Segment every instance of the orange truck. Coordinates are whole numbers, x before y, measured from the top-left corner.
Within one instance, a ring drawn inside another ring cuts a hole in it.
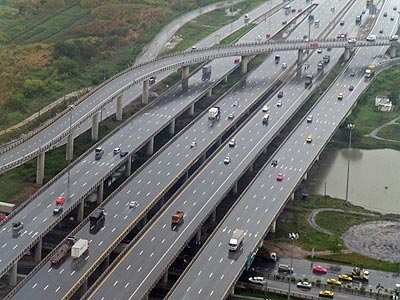
[[[172,216],[172,224],[180,224],[184,217],[184,212],[182,211],[176,211]]]

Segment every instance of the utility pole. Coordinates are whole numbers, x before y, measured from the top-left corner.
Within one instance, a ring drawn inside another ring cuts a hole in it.
[[[352,131],[354,130],[355,126],[354,124],[347,124],[347,128],[349,131],[349,139],[347,153],[347,171],[346,190],[346,196],[345,201],[346,207],[349,206],[348,194],[349,190],[349,182],[350,164],[350,155],[351,143]]]
[[[291,256],[290,270],[289,283],[288,290],[287,299],[290,300],[291,285],[293,270],[293,252]],[[297,233],[289,233],[289,238],[292,242],[292,252],[294,248],[294,241],[298,239],[299,238],[299,234]]]

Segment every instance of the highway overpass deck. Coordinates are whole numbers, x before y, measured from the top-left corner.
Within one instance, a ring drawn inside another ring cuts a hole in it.
[[[268,126],[262,125],[263,112],[257,112],[254,117],[235,137],[237,145],[234,149],[230,148],[225,144],[220,151],[195,177],[189,184],[178,193],[176,198],[148,229],[144,235],[113,268],[110,273],[106,275],[103,281],[88,298],[93,299],[141,299],[151,289],[186,243],[220,201],[236,183],[240,175],[244,173],[255,159],[265,148],[268,143],[280,130],[308,95],[312,93],[312,89],[304,89],[304,80],[300,78],[284,89],[286,93],[282,100],[282,108],[275,106],[276,100],[272,100],[270,106],[270,116],[271,120]],[[171,229],[170,220],[172,213],[178,210],[185,211],[185,222],[174,230]],[[274,70],[278,67],[273,62],[273,58],[268,58],[258,72],[264,74],[267,67]],[[296,53],[292,53],[292,57],[285,57],[290,65],[296,58]],[[226,156],[230,156],[232,162],[228,165],[224,165],[223,161]],[[245,86],[251,86],[256,90],[260,90],[256,83],[249,83]],[[316,67],[319,58],[315,54],[312,65]],[[340,55],[338,52],[331,60],[337,60]],[[249,82],[256,75],[250,74],[248,78]],[[140,261],[136,257],[141,257]]]
[[[78,231],[72,233],[79,238],[90,238],[92,245],[85,261],[82,265],[78,265],[68,258],[58,266],[51,266],[50,262],[43,262],[39,270],[15,295],[15,299],[35,294],[43,299],[54,299],[58,297],[62,297],[72,289],[82,277],[87,276],[92,270],[93,265],[99,263],[104,257],[105,253],[110,252],[118,243],[140,220],[163,195],[213,144],[230,128],[234,126],[236,121],[242,118],[255,103],[254,98],[250,94],[263,95],[265,89],[284,71],[279,66],[275,66],[277,71],[261,78],[263,89],[253,92],[251,85],[247,86],[249,95],[244,91],[244,86],[240,85],[235,92],[231,93],[229,97],[224,97],[217,105],[221,107],[223,117],[217,122],[211,124],[206,113],[188,128],[171,141],[168,146],[160,151],[142,168],[114,193],[113,197],[103,206],[107,212],[105,226],[96,234],[90,234],[89,224],[82,224]],[[213,75],[212,80],[222,77],[228,69],[234,66],[233,60],[229,57],[211,62]],[[259,32],[254,30],[242,38],[246,40],[253,40]],[[136,209],[129,209],[128,203],[133,200],[137,201],[139,205]],[[111,154],[114,145],[105,151],[111,157],[116,157]],[[169,101],[168,107],[171,111],[176,110],[169,105],[178,105]],[[233,121],[227,118],[232,111],[234,115]],[[194,140],[197,147],[189,147]],[[159,115],[155,113],[152,117],[158,119]],[[176,101],[182,101],[178,96]],[[150,125],[150,118],[146,124]],[[48,275],[52,274],[50,281]],[[131,129],[136,128],[131,124]],[[194,98],[191,94],[188,98]],[[140,133],[143,129],[138,128]]]
[[[312,123],[307,123],[305,117],[271,158],[279,161],[277,169],[267,163],[240,199],[230,214],[213,233],[212,237],[194,262],[181,278],[168,299],[202,299],[210,297],[217,299],[225,299],[238,278],[239,274],[243,269],[248,255],[259,245],[265,234],[279,214],[298,185],[305,177],[309,168],[322,151],[341,123],[346,117],[356,103],[357,99],[369,85],[370,81],[365,81],[362,73],[350,78],[348,72],[343,72],[325,93],[322,100],[317,103],[309,113],[313,118]],[[366,64],[376,62],[371,56],[376,57],[387,51],[387,47],[369,49],[363,48],[358,50],[350,64],[349,68],[357,68]],[[245,230],[245,236],[243,246],[239,252],[230,253],[227,247],[232,231],[237,228]],[[379,26],[390,26],[380,15]],[[278,183],[277,178],[278,173],[283,173],[283,180]],[[389,1],[384,4],[385,8],[394,5],[394,1]],[[306,139],[311,134],[312,142],[307,144]],[[343,100],[338,99],[339,92],[344,94]],[[355,87],[353,91],[349,91],[350,84]],[[372,32],[376,32],[379,27],[375,26]],[[390,31],[394,30],[391,25]]]
[[[118,96],[122,94],[122,107],[124,107],[142,94],[143,88],[136,84],[130,84],[139,76],[143,75],[143,68],[136,68],[136,66],[119,73],[97,87],[78,101],[75,109],[72,113],[72,127],[75,137],[92,127],[92,120],[90,120],[97,112],[101,112],[103,119],[116,112],[116,104],[114,101]],[[0,173],[16,167],[29,160],[34,158],[40,154],[59,146],[65,142],[66,137],[70,134],[69,129],[70,115],[66,109],[64,112],[51,121],[46,126],[39,128],[8,146],[0,149]],[[282,5],[279,0],[275,0],[262,4],[248,13],[252,17],[252,21],[257,19],[261,16],[265,16],[268,10],[275,10]],[[239,19],[223,27],[215,32],[221,40],[246,25],[241,17]],[[197,43],[198,47],[205,48],[213,46],[216,42],[215,36],[212,35]],[[169,71],[160,73],[158,80],[163,79],[175,69],[169,69]]]

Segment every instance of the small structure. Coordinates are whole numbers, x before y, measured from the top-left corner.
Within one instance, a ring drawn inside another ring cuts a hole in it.
[[[385,96],[381,96],[377,95],[375,99],[375,106],[379,108],[377,109],[380,111],[386,112],[389,112],[393,110],[393,105],[389,98]]]

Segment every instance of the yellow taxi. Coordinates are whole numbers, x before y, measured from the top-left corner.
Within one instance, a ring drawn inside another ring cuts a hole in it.
[[[334,292],[327,290],[323,290],[319,292],[319,296],[322,297],[329,298],[333,298],[334,296]]]
[[[338,100],[342,100],[343,98],[343,93],[339,93],[338,98]]]
[[[312,141],[312,137],[313,136],[309,135],[306,140],[307,143],[311,143]]]
[[[339,285],[339,287],[342,283],[342,282],[332,278],[331,279],[327,279],[327,283],[330,284],[335,285]]]
[[[338,276],[339,279],[345,281],[353,281],[353,278],[350,276],[346,274],[342,274]]]

